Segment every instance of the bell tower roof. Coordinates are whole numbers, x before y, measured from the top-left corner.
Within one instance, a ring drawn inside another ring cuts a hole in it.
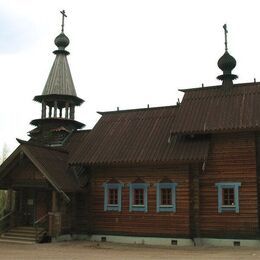
[[[70,41],[68,37],[64,33],[64,18],[67,17],[64,10],[61,11],[62,17],[62,29],[60,34],[56,37],[54,43],[59,48],[53,52],[56,56],[52,67],[48,77],[47,81],[43,90],[42,95],[36,96],[34,98],[35,101],[41,102],[47,96],[53,95],[70,96],[74,101],[76,105],[80,105],[83,101],[82,99],[78,98],[76,92],[69,66],[67,56],[69,53],[65,48],[69,45]]]
[[[47,80],[47,81],[43,90],[42,95],[54,95],[52,94],[60,95],[64,95],[77,96],[70,69],[67,59],[66,54],[62,53],[57,53],[55,59]]]
[[[58,49],[53,52],[56,56],[44,88],[42,94],[34,97],[34,100],[40,102],[42,106],[41,118],[32,120],[31,124],[37,127],[28,133],[31,137],[31,142],[42,143],[48,145],[57,145],[62,143],[70,133],[85,126],[83,124],[75,120],[75,107],[80,105],[85,101],[77,96],[70,69],[67,58],[69,53],[66,49],[70,42],[69,38],[64,33],[64,18],[67,17],[64,10],[61,11],[62,17],[62,29],[60,34],[56,37],[54,42]]]

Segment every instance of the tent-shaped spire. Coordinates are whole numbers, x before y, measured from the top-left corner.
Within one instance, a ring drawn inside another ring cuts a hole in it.
[[[53,52],[56,56],[56,57],[48,77],[47,81],[43,90],[42,95],[34,97],[34,100],[41,102],[46,96],[53,95],[71,96],[75,104],[76,105],[80,105],[83,101],[82,99],[78,98],[76,92],[67,58],[67,56],[69,53],[65,48],[69,45],[70,41],[68,37],[64,33],[64,17],[68,17],[65,15],[65,11],[62,11],[62,30],[60,34],[55,38],[55,45],[59,48]]]
[[[69,66],[67,59],[66,54],[59,53],[56,57],[50,72],[42,94],[43,95],[66,95],[77,96],[76,92],[72,78]]]
[[[42,94],[34,97],[34,100],[39,102],[42,104],[41,119],[36,119],[31,121],[31,124],[37,127],[37,128],[29,132],[32,141],[39,143],[43,143],[47,145],[54,145],[63,143],[67,136],[74,131],[83,127],[83,124],[75,120],[75,107],[81,105],[84,101],[77,96],[67,59],[69,53],[66,49],[70,42],[69,38],[64,33],[64,23],[65,11],[62,11],[62,29],[60,34],[55,39],[55,45],[59,48],[53,52],[56,56],[44,88]]]

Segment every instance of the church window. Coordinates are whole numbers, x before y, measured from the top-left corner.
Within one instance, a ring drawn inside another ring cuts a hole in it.
[[[122,186],[124,186],[120,183],[105,183],[104,186],[104,211],[121,211],[122,207]]]
[[[147,195],[148,188],[148,184],[144,183],[131,183],[129,186],[129,211],[140,211],[147,212],[148,210],[148,203],[147,199],[148,193]]]
[[[239,182],[226,182],[228,183],[223,182],[225,183],[216,183],[216,185],[218,192],[218,211],[219,213],[226,212],[226,211],[239,213],[239,188],[241,185],[241,183]]]
[[[176,188],[177,184],[175,183],[169,182],[163,182],[161,183],[157,183],[156,186],[156,194],[157,212],[175,212],[176,210]]]

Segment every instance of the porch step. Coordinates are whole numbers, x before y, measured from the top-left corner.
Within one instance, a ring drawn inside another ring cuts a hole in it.
[[[10,229],[4,233],[1,234],[0,238],[0,242],[5,242],[24,243],[36,243],[36,229],[33,227],[15,227]],[[39,241],[41,240],[45,233],[45,231],[43,228],[39,228],[38,231],[38,235]]]
[[[34,244],[37,242],[33,241],[28,241],[17,239],[8,239],[0,238],[0,243],[11,243],[26,244]]]

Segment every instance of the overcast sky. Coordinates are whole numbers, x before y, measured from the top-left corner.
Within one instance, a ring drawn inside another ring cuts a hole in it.
[[[228,37],[230,53],[237,59],[237,66],[233,72],[239,76],[238,82],[248,82],[260,79],[260,1],[218,0],[168,0],[67,0],[0,0],[0,132],[0,150],[5,142],[11,152],[17,145],[15,138],[27,139],[27,132],[34,127],[29,124],[32,119],[40,118],[41,105],[32,101],[34,96],[41,94],[55,57],[51,52],[57,48],[52,41],[60,32],[61,19],[60,10],[65,9],[68,16],[65,22],[65,32],[71,42],[67,49],[71,54],[68,58],[78,96],[86,101],[76,112],[76,119],[86,124],[86,128],[92,128],[99,118],[95,111],[105,111],[119,109],[129,109],[150,106],[158,106],[173,105],[182,95],[177,89],[200,87],[203,82],[205,86],[220,84],[215,77],[221,73],[217,66],[217,61],[224,52],[224,43],[223,24],[227,23],[229,32]]]

